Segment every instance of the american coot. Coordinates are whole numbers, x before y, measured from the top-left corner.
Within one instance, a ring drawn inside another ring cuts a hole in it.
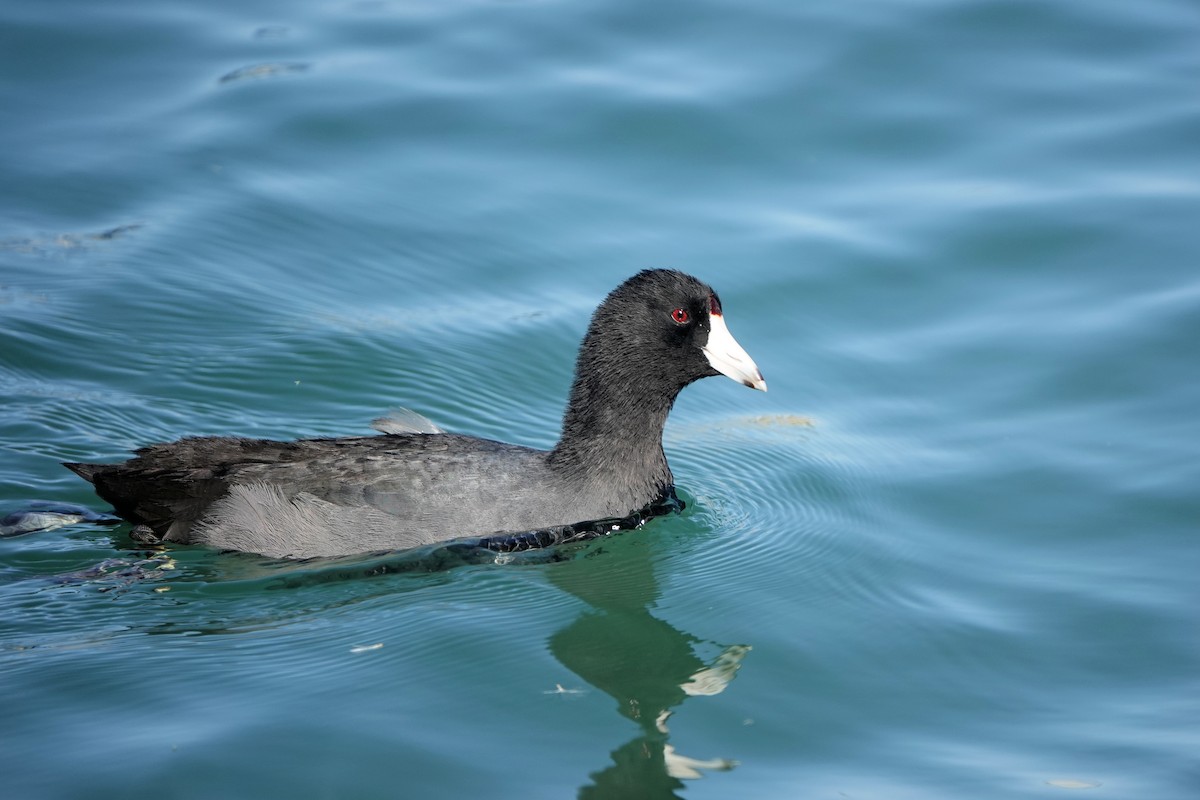
[[[680,389],[699,378],[723,374],[754,389],[767,390],[756,364],[729,333],[717,294],[705,283],[677,271],[647,269],[616,287],[596,310],[582,344],[559,443],[549,452],[452,433],[395,433],[364,437],[277,441],[227,437],[194,437],[138,449],[134,458],[118,464],[66,463],[67,467],[89,481],[119,515],[135,524],[135,539],[196,543],[277,557],[303,558],[411,548],[467,537],[552,529],[588,521],[627,517],[673,493],[673,477],[660,443],[666,418]]]

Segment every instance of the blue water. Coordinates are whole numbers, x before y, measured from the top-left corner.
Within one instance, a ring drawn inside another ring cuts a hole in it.
[[[283,438],[366,434],[368,421],[396,405],[417,409],[448,429],[542,447],[554,443],[577,345],[598,300],[642,267],[680,267],[717,287],[732,331],[767,376],[768,395],[713,378],[683,392],[664,440],[687,511],[553,557],[419,569],[403,555],[294,564],[180,546],[146,551],[121,528],[82,525],[0,540],[1,773],[6,797],[972,798],[1192,798],[1200,796],[1200,375],[1195,354],[1200,337],[1200,8],[1183,0],[796,2],[103,2],[11,0],[0,19],[0,512],[36,499],[106,507],[58,461],[119,459],[145,443],[213,433]]]

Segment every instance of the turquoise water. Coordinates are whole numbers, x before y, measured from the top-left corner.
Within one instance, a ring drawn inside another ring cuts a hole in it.
[[[391,406],[412,407],[452,430],[545,447],[555,440],[576,347],[596,302],[642,267],[685,268],[719,289],[731,327],[771,384],[766,396],[717,378],[683,392],[664,442],[688,511],[547,559],[421,571],[399,557],[293,564],[185,547],[146,552],[121,528],[82,525],[0,541],[1,772],[7,797],[1163,798],[1200,797],[1200,375],[1195,354],[1200,335],[1200,9],[1184,0],[801,2],[83,2],[15,0],[0,10],[0,494],[5,511],[32,499],[104,505],[58,461],[118,459],[144,443],[213,432],[281,438],[358,434]]]

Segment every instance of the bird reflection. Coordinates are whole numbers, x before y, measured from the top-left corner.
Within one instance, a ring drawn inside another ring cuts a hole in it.
[[[649,612],[659,593],[654,573],[653,556],[645,541],[622,539],[602,557],[579,559],[554,565],[548,572],[555,585],[587,602],[591,608],[548,640],[551,652],[562,664],[592,686],[614,698],[620,713],[639,727],[638,735],[611,752],[611,765],[589,775],[590,781],[579,790],[579,798],[677,798],[685,780],[702,777],[705,770],[729,770],[737,763],[723,758],[697,759],[682,755],[670,744],[669,716],[688,697],[719,694],[731,682],[750,646],[743,645],[725,646],[710,663],[696,653],[713,647],[711,643],[679,630]]]

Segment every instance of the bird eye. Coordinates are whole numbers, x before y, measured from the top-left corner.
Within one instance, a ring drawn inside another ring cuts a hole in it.
[[[689,321],[690,316],[687,310],[682,308],[676,308],[671,313],[671,317],[676,323],[681,325],[685,324]]]

